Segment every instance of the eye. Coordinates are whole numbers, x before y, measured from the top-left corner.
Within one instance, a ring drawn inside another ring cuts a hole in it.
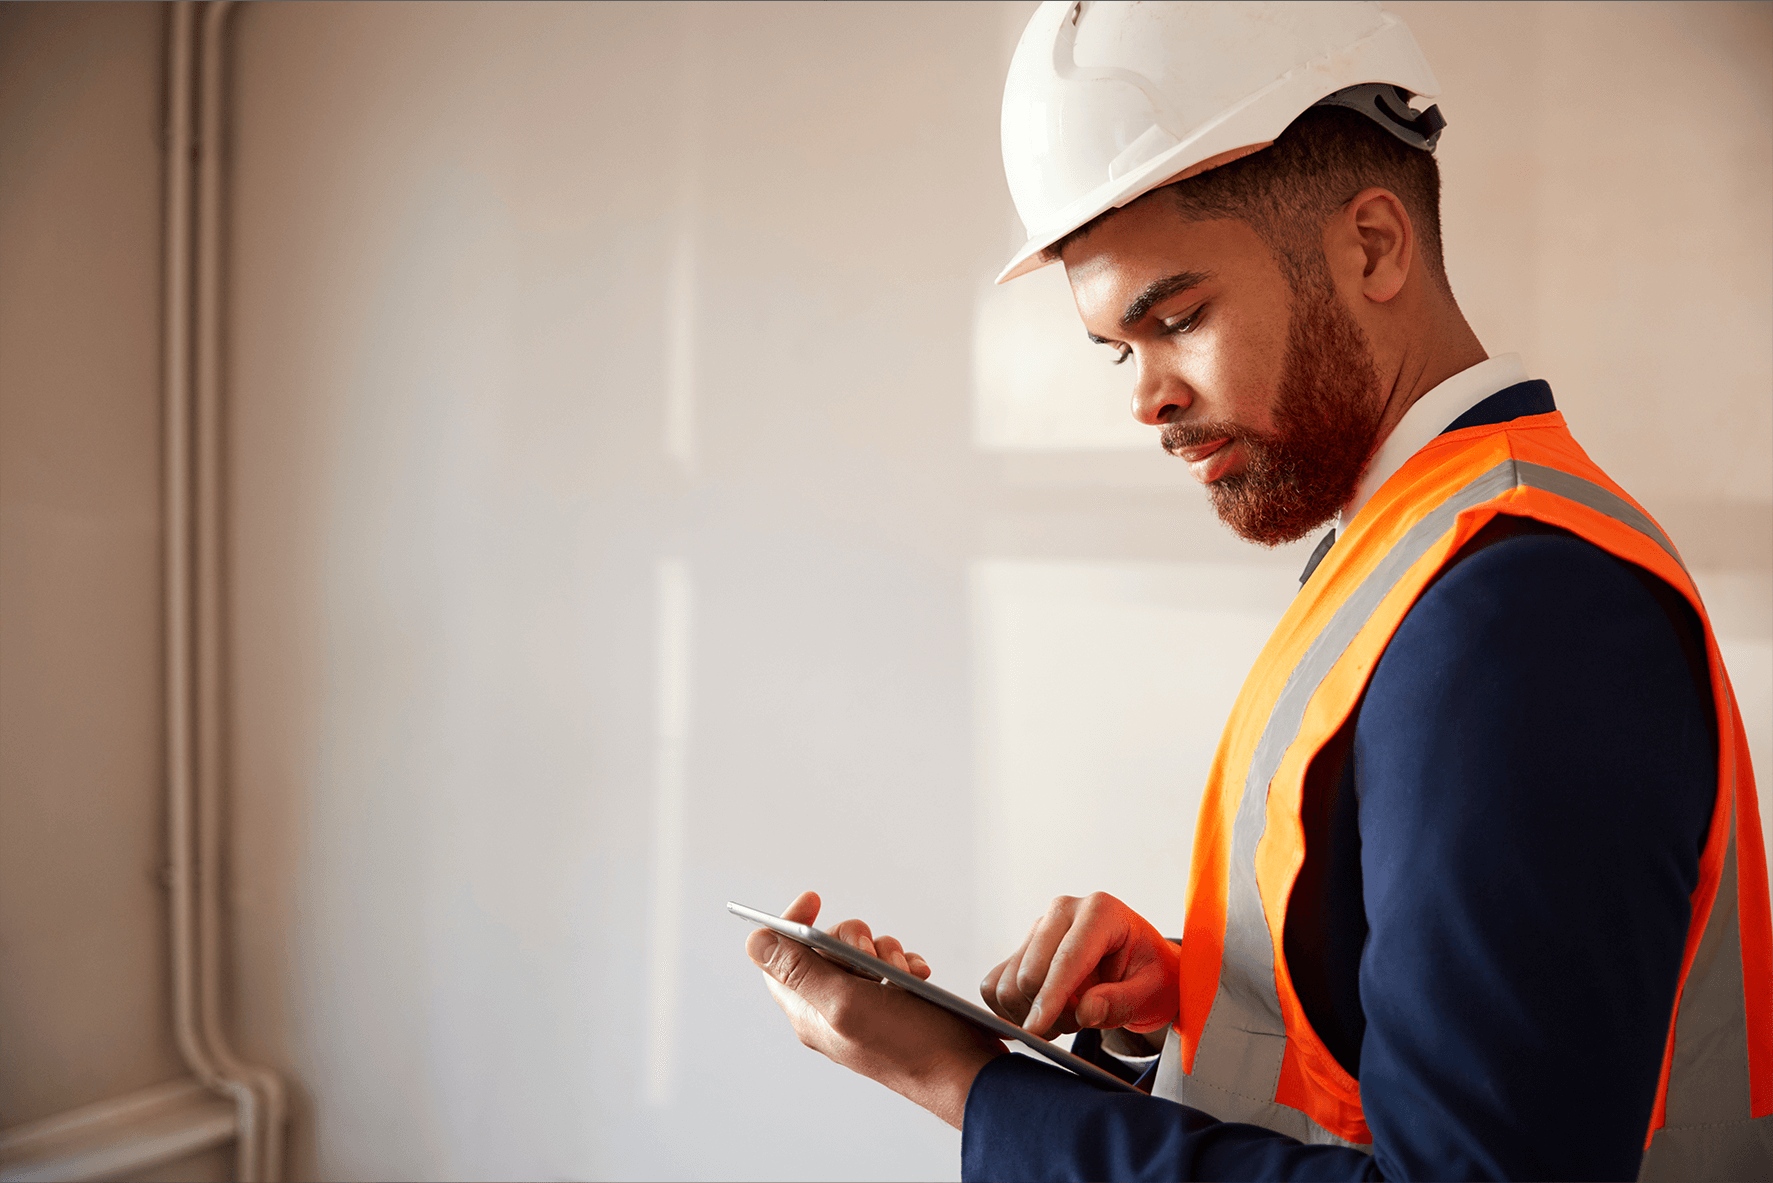
[[[1160,322],[1164,335],[1170,335],[1190,332],[1197,324],[1204,311],[1204,306],[1197,308],[1186,316],[1177,319]]]
[[[1111,364],[1118,366],[1126,362],[1132,355],[1132,351],[1130,347],[1122,345],[1117,352]]]

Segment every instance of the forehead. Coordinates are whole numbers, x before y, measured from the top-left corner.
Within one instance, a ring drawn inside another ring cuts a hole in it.
[[[1269,249],[1248,223],[1235,219],[1190,220],[1184,217],[1159,191],[1102,219],[1089,233],[1066,246],[1061,257],[1079,309],[1087,322],[1103,317],[1115,322],[1128,302],[1151,284],[1182,272],[1210,273],[1218,279],[1249,283],[1285,283]]]

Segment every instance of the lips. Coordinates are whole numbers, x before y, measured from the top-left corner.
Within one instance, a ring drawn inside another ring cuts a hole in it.
[[[1172,453],[1185,461],[1196,480],[1204,484],[1210,483],[1223,475],[1232,462],[1234,449],[1227,446],[1233,442],[1229,436],[1192,446],[1172,449]]]
[[[1224,437],[1193,446],[1171,449],[1172,453],[1192,465],[1208,458],[1229,442],[1229,437]]]

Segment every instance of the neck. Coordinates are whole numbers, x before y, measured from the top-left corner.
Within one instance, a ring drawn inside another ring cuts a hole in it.
[[[1435,316],[1419,318],[1395,350],[1391,366],[1381,365],[1381,375],[1389,375],[1389,386],[1383,386],[1385,403],[1374,445],[1375,452],[1381,447],[1408,410],[1427,392],[1451,377],[1485,360],[1488,355],[1461,312],[1448,296]]]

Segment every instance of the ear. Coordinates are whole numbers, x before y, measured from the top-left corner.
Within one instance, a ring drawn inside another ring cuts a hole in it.
[[[1414,233],[1410,218],[1400,199],[1389,190],[1375,187],[1360,191],[1330,222],[1325,254],[1340,267],[1345,284],[1373,303],[1387,303],[1402,290],[1414,261]]]

